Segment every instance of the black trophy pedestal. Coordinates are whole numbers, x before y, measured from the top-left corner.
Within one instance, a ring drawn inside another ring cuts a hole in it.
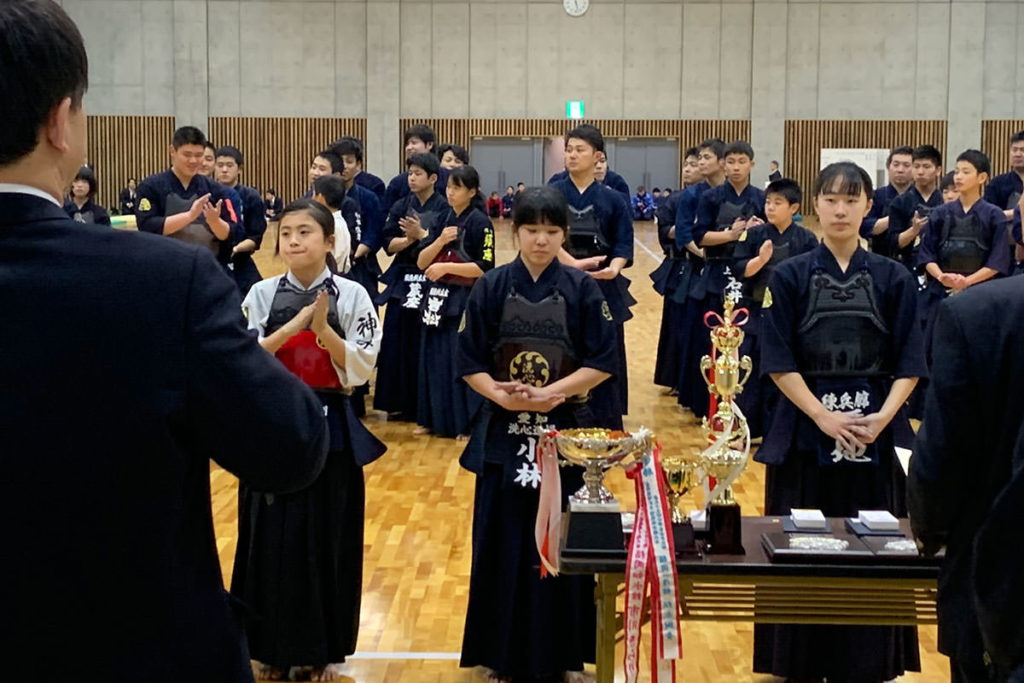
[[[695,530],[691,521],[687,520],[686,522],[672,524],[674,546],[676,556],[682,558],[693,558],[700,557],[701,554],[697,546]]]
[[[563,557],[593,557],[622,558],[626,556],[625,542],[622,526],[622,519],[619,512],[568,511],[562,525],[566,527],[565,541]]]
[[[741,509],[738,504],[712,504],[707,508],[708,528],[708,554],[727,554],[744,555],[745,551],[742,542]]]

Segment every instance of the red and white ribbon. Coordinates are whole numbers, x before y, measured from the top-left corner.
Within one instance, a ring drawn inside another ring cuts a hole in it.
[[[558,547],[561,537],[562,512],[561,507],[561,485],[556,444],[555,439],[558,431],[551,431],[542,435],[538,446],[537,463],[541,476],[538,510],[535,526],[535,539],[541,563],[541,578],[550,575],[557,576],[559,572],[559,556]]]
[[[635,683],[639,670],[640,627],[643,610],[650,586],[650,607],[652,630],[651,667],[653,683],[675,682],[675,660],[682,657],[674,543],[669,518],[665,487],[660,467],[660,447],[658,443],[647,456],[627,468],[627,476],[634,480],[637,499],[636,519],[626,567],[625,643],[625,670],[627,683]]]

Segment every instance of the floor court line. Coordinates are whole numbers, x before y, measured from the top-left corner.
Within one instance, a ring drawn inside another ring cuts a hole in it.
[[[345,659],[378,660],[457,660],[461,658],[461,653],[449,652],[356,652]]]

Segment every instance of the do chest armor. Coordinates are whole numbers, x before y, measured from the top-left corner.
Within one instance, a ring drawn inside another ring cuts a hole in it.
[[[219,242],[207,225],[204,218],[200,218],[198,222],[190,223],[180,230],[170,235],[170,237],[192,244],[207,248],[216,256],[219,251]],[[165,213],[169,216],[190,211],[193,203],[197,197],[183,198],[172,192],[165,197]]]
[[[716,226],[716,230],[720,232],[730,229],[737,218],[747,218],[746,205],[729,202],[723,202],[720,206]],[[733,258],[736,244],[735,240],[727,243],[704,248],[708,261],[729,261]]]
[[[343,388],[328,351],[319,341],[315,332],[306,328],[289,339],[278,349],[275,356],[285,367],[312,388],[324,390],[339,390]],[[340,324],[337,309],[339,292],[333,279],[329,278],[320,286],[311,290],[304,290],[293,285],[286,277],[282,277],[275,292],[265,330],[268,336],[279,329],[293,318],[305,307],[315,302],[317,294],[321,291],[326,291],[329,297],[327,323],[343,340],[345,336]]]
[[[943,222],[939,247],[938,264],[942,271],[965,275],[969,275],[984,266],[991,249],[991,243],[983,238],[978,218],[972,214],[960,217],[955,217]]]
[[[879,311],[874,291],[872,274],[867,270],[859,271],[846,281],[840,281],[820,269],[812,274],[805,313],[798,327],[797,342],[798,365],[801,373],[813,377],[865,377],[882,375],[890,332]]]
[[[610,246],[600,228],[600,222],[594,205],[590,205],[583,209],[579,209],[569,206],[569,251],[573,257],[579,259],[597,256],[606,256],[610,250]]]
[[[580,361],[573,352],[567,324],[567,303],[563,296],[556,291],[535,304],[518,295],[513,288],[506,297],[503,306],[497,342],[493,353],[496,371],[495,378],[499,381],[517,381],[539,387],[547,385],[570,374],[580,367]]]

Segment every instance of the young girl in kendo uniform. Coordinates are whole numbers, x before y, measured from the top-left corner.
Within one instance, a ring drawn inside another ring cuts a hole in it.
[[[477,475],[474,509],[472,571],[461,661],[462,667],[485,666],[490,681],[583,681],[583,663],[594,658],[593,576],[540,577],[534,530],[539,498],[538,441],[546,429],[596,425],[587,403],[589,392],[617,368],[614,320],[596,282],[586,272],[560,264],[557,256],[566,236],[568,209],[564,196],[554,187],[525,189],[516,203],[513,226],[521,250],[515,260],[483,275],[470,293],[460,337],[460,372],[471,388],[485,398],[460,463]],[[563,501],[583,483],[580,467],[561,468]]]
[[[873,186],[867,173],[851,162],[841,162],[822,170],[812,191],[824,241],[812,250],[779,263],[772,273],[762,307],[761,366],[782,392],[755,460],[766,464],[765,513],[771,516],[789,515],[793,508],[819,509],[828,517],[853,517],[861,510],[885,510],[904,516],[906,478],[895,456],[894,445],[908,445],[912,434],[903,407],[918,379],[925,373],[924,348],[917,310],[917,282],[903,264],[860,248],[857,231],[869,209]],[[879,683],[920,668],[916,627],[808,625],[755,625],[754,670],[795,680]]]
[[[230,591],[247,605],[250,615],[246,627],[251,657],[260,663],[260,677],[266,680],[287,680],[289,673],[311,676],[311,680],[331,680],[339,675],[339,666],[356,648],[361,594],[364,508],[364,481],[361,467],[381,456],[386,448],[357,419],[348,400],[352,389],[370,378],[382,335],[376,311],[365,289],[333,271],[334,220],[329,211],[311,200],[298,200],[284,209],[279,223],[278,250],[289,269],[287,273],[254,284],[242,305],[250,328],[257,333],[261,345],[314,390],[323,404],[330,435],[330,448],[323,471],[310,487],[293,493],[270,495],[239,485],[239,537]]]

